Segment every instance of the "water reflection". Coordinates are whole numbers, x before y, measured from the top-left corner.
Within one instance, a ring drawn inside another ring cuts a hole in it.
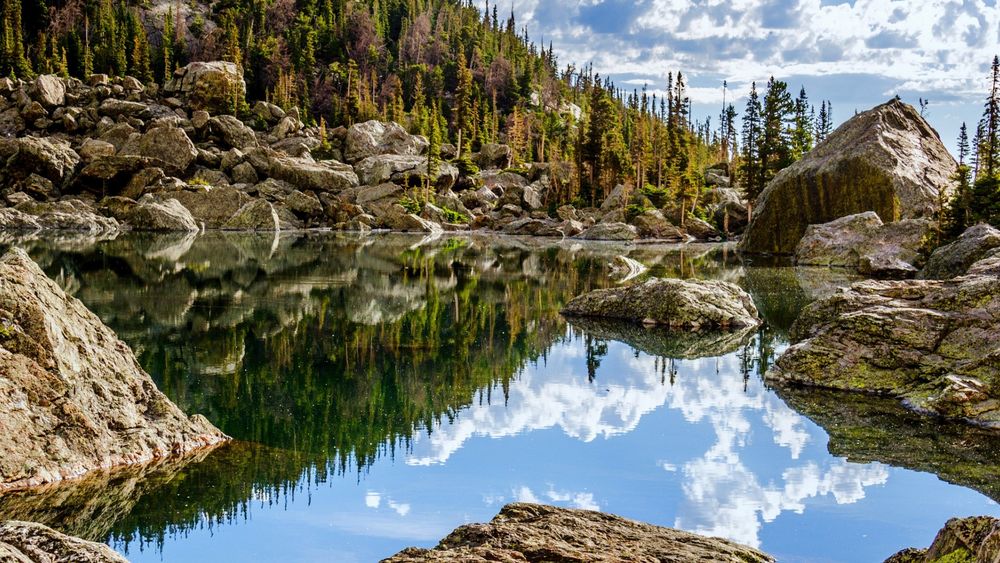
[[[514,239],[443,237],[433,240],[400,236],[357,238],[333,235],[214,235],[164,237],[127,236],[105,241],[18,240],[63,287],[80,298],[133,347],[160,387],[186,410],[203,414],[242,442],[197,458],[87,477],[84,481],[0,498],[0,516],[33,519],[131,551],[151,544],[159,547],[149,559],[200,559],[373,560],[414,542],[431,544],[461,522],[488,519],[503,501],[526,500],[608,510],[647,521],[735,539],[783,555],[877,558],[909,544],[924,544],[957,503],[986,513],[986,499],[954,487],[918,482],[921,496],[932,490],[942,501],[919,515],[927,524],[893,522],[883,514],[913,511],[912,478],[885,463],[932,472],[996,498],[997,442],[982,434],[966,433],[935,441],[932,428],[858,408],[849,402],[774,394],[759,378],[780,351],[787,330],[803,305],[851,280],[827,270],[745,266],[727,247],[637,247],[543,243]],[[576,320],[570,326],[557,311],[579,292],[612,284],[612,265],[619,255],[640,261],[655,275],[728,279],[748,288],[767,322],[764,330],[734,333],[672,334],[635,325]],[[841,545],[834,537],[801,545],[799,529],[787,530],[790,515],[807,529],[851,529],[850,512],[829,507],[853,507],[878,524],[879,538]],[[881,488],[907,500],[881,498]]]

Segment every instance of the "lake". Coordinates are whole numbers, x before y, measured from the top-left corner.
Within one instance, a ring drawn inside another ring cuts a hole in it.
[[[768,551],[782,561],[880,561],[903,547],[928,545],[947,518],[982,514],[1000,516],[1000,439],[983,431],[913,416],[891,400],[808,390],[773,390],[760,377],[787,345],[787,331],[803,306],[851,282],[844,273],[741,262],[729,246],[624,246],[488,237],[347,236],[331,234],[125,236],[102,241],[73,238],[15,239],[66,290],[83,301],[127,342],[162,390],[186,412],[204,414],[236,442],[183,460],[90,475],[79,481],[0,497],[0,517],[37,520],[69,533],[107,543],[134,561],[376,561],[410,545],[431,546],[459,524],[490,520],[505,502],[526,501],[606,511],[646,522],[727,538]],[[674,334],[621,323],[568,322],[557,312],[574,295],[620,281],[613,259],[621,254],[647,265],[654,276],[726,279],[750,291],[767,324],[759,332],[738,334]]]

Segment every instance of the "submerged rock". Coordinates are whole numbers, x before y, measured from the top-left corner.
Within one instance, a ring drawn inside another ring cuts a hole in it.
[[[63,534],[41,524],[31,522],[13,521],[2,521],[0,525],[0,561],[15,563],[127,563],[126,559],[104,544],[87,541]]]
[[[654,279],[644,283],[625,287],[596,290],[572,299],[562,312],[565,316],[594,317],[627,320],[679,329],[727,329],[759,326],[760,322],[757,310],[749,294],[734,284],[728,282],[713,280]]]
[[[923,279],[950,279],[965,274],[973,264],[984,258],[994,250],[1000,248],[1000,231],[987,224],[979,224],[969,228],[957,239],[951,243],[938,248],[930,255],[924,268],[918,276]]]
[[[149,375],[142,370],[130,349],[84,305],[66,293],[43,273],[23,250],[13,249],[0,259],[0,427],[0,490],[25,487],[76,477],[90,470],[146,461],[184,452],[227,440],[226,436],[200,415],[188,417],[158,390]]]
[[[884,222],[932,217],[940,206],[942,190],[949,190],[957,164],[934,131],[913,107],[895,99],[850,119],[802,159],[778,174],[761,194],[740,246],[744,252],[787,254],[794,252],[808,225],[826,223],[838,218],[868,211],[875,211]]]
[[[743,563],[774,561],[771,557],[757,550],[728,541],[633,521],[599,512],[514,502],[504,507],[491,523],[465,525],[455,530],[432,549],[407,548],[382,563],[404,563],[458,561],[473,563],[490,561],[503,562],[545,562],[565,561],[583,562],[647,561],[674,562],[707,561]]]
[[[792,346],[765,376],[771,383],[792,383],[897,396],[915,410],[973,422],[987,427],[1000,428],[1000,342],[996,337],[1000,330],[1000,276],[971,275],[947,281],[863,282],[807,307],[791,331]]]
[[[949,520],[939,532],[929,549],[919,549],[909,548],[898,553],[887,559],[885,563],[943,563],[947,562],[958,563],[994,563],[1000,560],[1000,520],[991,517],[982,516],[966,518],[956,518]]]

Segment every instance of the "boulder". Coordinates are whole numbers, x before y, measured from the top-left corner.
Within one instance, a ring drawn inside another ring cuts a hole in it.
[[[252,199],[245,192],[229,186],[206,186],[192,189],[165,191],[149,194],[154,199],[161,202],[176,200],[188,210],[196,222],[209,229],[220,229]]]
[[[425,138],[409,134],[402,126],[393,122],[385,123],[374,120],[353,125],[348,129],[345,142],[345,160],[354,163],[375,155],[386,154],[405,156],[418,156],[424,154],[429,146]]]
[[[162,394],[141,367],[131,350],[94,314],[50,280],[22,249],[13,249],[0,259],[0,360],[0,416],[5,428],[0,440],[0,490],[20,488],[76,477],[90,470],[143,462],[177,454],[221,442],[228,438],[201,416],[188,417]]]
[[[108,545],[84,540],[64,534],[38,523],[8,520],[0,522],[0,561],[15,563],[127,563],[126,559],[111,549]]]
[[[1000,231],[987,224],[979,224],[969,228],[957,239],[951,243],[936,249],[930,256],[918,277],[922,279],[950,279],[965,274],[972,265],[985,257],[995,249],[1000,248]]]
[[[63,200],[49,203],[27,202],[20,204],[15,208],[2,210],[4,214],[0,217],[0,224],[4,230],[14,230],[33,231],[38,230],[71,231],[95,235],[113,234],[119,230],[119,223],[114,219],[99,215],[87,204],[80,200]]]
[[[635,217],[633,223],[640,237],[645,238],[649,238],[662,239],[674,241],[688,241],[688,236],[667,220],[661,211],[657,210],[648,210]]]
[[[48,74],[37,76],[31,86],[31,96],[45,107],[51,109],[65,105],[66,91],[66,84],[61,78],[55,75]]]
[[[795,384],[888,395],[901,399],[906,406],[919,412],[968,421],[987,427],[1000,428],[1000,344],[995,337],[1000,331],[1000,277],[993,275],[969,275],[951,280],[931,281],[861,282],[807,307],[793,326],[790,335],[793,344],[765,376],[771,384]]]
[[[638,238],[638,233],[636,227],[624,223],[616,222],[610,223],[600,223],[593,226],[577,236],[577,238],[585,240],[604,241],[633,241]]]
[[[96,139],[87,139],[81,145],[78,152],[81,158],[86,162],[90,162],[102,158],[112,156],[116,153],[116,147],[110,143]]]
[[[98,113],[103,116],[107,116],[115,118],[125,117],[138,118],[144,118],[150,115],[149,107],[145,104],[138,102],[109,98],[102,101],[98,109]]]
[[[720,234],[716,228],[707,222],[690,214],[684,219],[683,228],[686,233],[692,237],[699,240],[710,240],[719,238]]]
[[[492,143],[487,143],[482,145],[479,153],[474,157],[474,161],[481,169],[506,169],[511,167],[513,162],[513,150],[507,145]]]
[[[604,212],[622,209],[626,206],[628,197],[626,193],[626,186],[619,184],[612,191],[605,199],[600,208]]]
[[[687,532],[650,525],[599,512],[522,503],[505,505],[490,524],[470,524],[459,527],[432,549],[408,548],[381,563],[481,562],[584,562],[659,561],[663,562],[700,561],[743,563],[774,562],[773,558],[757,550],[726,540],[701,536]]]
[[[949,520],[936,536],[931,546],[926,549],[909,548],[898,553],[887,559],[885,563],[943,563],[947,562],[994,563],[1000,560],[1000,520],[991,517],[981,516],[980,517],[956,518]]]
[[[211,117],[208,122],[208,126],[211,134],[215,135],[224,143],[230,147],[237,149],[243,149],[257,146],[258,142],[254,131],[237,118],[231,115],[223,115],[221,116]]]
[[[222,229],[226,230],[249,231],[280,231],[280,220],[274,206],[269,202],[263,199],[255,199],[243,206],[227,221],[222,225]]]
[[[123,217],[116,217],[135,231],[170,232],[196,232],[201,229],[189,210],[175,199],[158,200],[148,195],[139,200],[133,208]]]
[[[911,219],[885,224],[874,211],[841,218],[826,224],[809,226],[796,248],[796,261],[797,265],[843,267],[856,270],[865,275],[888,278],[913,277],[922,259],[922,251],[934,228],[934,223],[926,219]]]
[[[15,177],[25,177],[31,173],[36,173],[50,180],[58,186],[62,186],[69,181],[80,161],[80,157],[65,140],[49,137],[43,138],[29,136],[18,138],[16,142],[17,149],[7,162],[7,171]]]
[[[133,155],[153,159],[158,167],[162,168],[169,173],[178,174],[188,169],[198,156],[198,152],[194,144],[182,128],[174,127],[155,127],[140,136],[135,137],[124,145],[119,153],[124,156]]]
[[[358,177],[351,166],[335,161],[315,161],[307,157],[302,158],[286,156],[273,156],[268,161],[266,174],[289,183],[304,191],[325,192],[331,192],[336,193],[359,185]]]
[[[395,204],[387,208],[385,213],[379,218],[384,227],[394,231],[407,232],[429,233],[433,234],[442,232],[442,228],[439,224],[429,221],[406,211],[401,205]]]
[[[234,63],[219,61],[194,62],[176,70],[173,78],[164,86],[164,92],[169,95],[181,95],[186,97],[192,109],[208,111],[213,114],[233,113],[234,106],[245,99],[246,86],[239,68]]]
[[[571,317],[592,317],[624,320],[684,330],[719,329],[734,329],[759,326],[760,322],[757,309],[748,293],[732,283],[714,280],[653,279],[641,284],[593,291],[572,299],[561,313]]]
[[[873,210],[886,223],[906,219],[933,217],[946,197],[953,183],[951,179],[957,164],[934,131],[913,107],[895,99],[848,120],[801,160],[777,174],[758,199],[751,221],[740,244],[740,250],[749,253],[793,254],[808,225],[826,223],[845,216]]]
[[[521,175],[511,172],[504,172],[487,170],[479,173],[478,178],[479,182],[486,188],[500,194],[513,190],[521,190],[529,185],[528,179]]]
[[[369,157],[357,163],[354,168],[361,184],[372,186],[382,184],[390,181],[404,185],[421,184],[423,179],[427,176],[427,158],[420,156],[406,156],[386,154]],[[442,190],[450,190],[458,178],[458,170],[454,165],[444,162],[439,162],[437,166],[437,172],[433,179],[435,186]]]

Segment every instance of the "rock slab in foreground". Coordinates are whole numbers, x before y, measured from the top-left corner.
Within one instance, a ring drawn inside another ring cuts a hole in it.
[[[0,561],[15,563],[127,563],[126,559],[106,545],[88,541],[66,535],[40,524],[28,522],[6,521],[0,523]]]
[[[994,563],[1000,560],[1000,519],[983,517],[957,518],[948,521],[937,535],[932,545],[927,549],[918,549],[910,548],[902,551],[887,559],[885,563],[925,563],[942,562],[965,563]]]
[[[792,254],[809,225],[826,223],[838,218],[874,210],[885,223],[908,219],[932,217],[940,206],[940,190],[950,189],[957,164],[941,141],[938,135],[913,107],[894,99],[847,121],[801,160],[777,174],[760,196],[740,246],[741,251],[752,253]]]
[[[1000,277],[993,275],[971,275],[947,281],[862,282],[807,307],[792,328],[791,338],[794,343],[765,376],[771,383],[790,383],[897,396],[914,410],[972,422],[983,426],[1000,429],[1000,315]]]
[[[224,441],[228,438],[199,414],[189,418],[157,389],[150,376],[143,371],[129,347],[80,302],[62,291],[21,249],[13,249],[0,259],[0,491],[37,485],[78,476],[90,470],[140,462],[184,452]]]
[[[561,313],[567,316],[590,317],[625,320],[689,330],[754,327],[760,324],[758,312],[749,294],[732,283],[714,280],[653,279],[644,283],[624,287],[596,290],[572,299]]]
[[[408,548],[382,563],[477,562],[522,562],[588,561],[592,562],[635,561],[682,562],[699,561],[732,562],[772,562],[772,558],[764,553],[729,541],[641,523],[598,512],[522,503],[514,503],[504,507],[491,523],[465,525],[455,530],[434,549]]]

